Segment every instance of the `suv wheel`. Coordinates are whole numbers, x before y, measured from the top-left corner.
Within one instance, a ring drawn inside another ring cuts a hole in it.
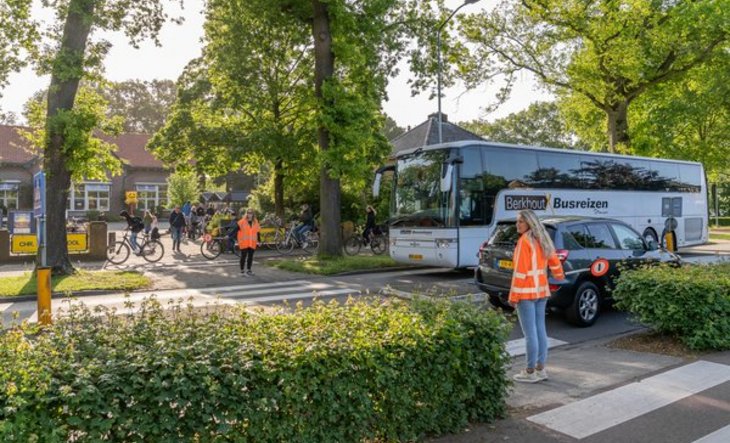
[[[586,281],[581,283],[576,292],[572,304],[566,311],[566,316],[569,322],[582,327],[590,326],[595,323],[600,313],[600,293],[598,287],[591,282]]]

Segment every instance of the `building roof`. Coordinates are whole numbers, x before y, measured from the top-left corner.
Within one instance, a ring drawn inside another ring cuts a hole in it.
[[[149,152],[145,147],[151,135],[145,134],[127,133],[115,137],[101,136],[102,139],[117,146],[115,154],[125,164],[131,167],[163,169],[164,165]],[[18,134],[18,130],[25,130],[31,128],[20,126],[0,125],[0,163],[13,164],[24,164],[36,159],[38,157],[28,149],[28,142]]]
[[[439,143],[438,128],[438,113],[433,113],[428,116],[427,120],[419,125],[395,138],[391,142],[393,147],[392,156],[400,151]],[[459,126],[448,121],[447,115],[442,113],[442,139],[444,143],[466,140],[473,140],[484,141],[485,139]]]
[[[102,139],[117,146],[116,155],[119,158],[127,165],[132,167],[147,168],[153,168],[162,169],[164,166],[161,161],[154,157],[146,148],[147,143],[150,138],[149,134],[127,133],[115,137],[101,136]]]
[[[35,159],[36,155],[31,152],[28,148],[28,143],[18,132],[18,130],[29,129],[21,126],[0,125],[0,163],[11,164],[25,164]]]

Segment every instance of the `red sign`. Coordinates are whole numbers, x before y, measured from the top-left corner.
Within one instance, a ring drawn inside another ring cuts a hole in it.
[[[608,272],[609,268],[609,261],[606,259],[600,258],[597,259],[591,264],[590,269],[591,274],[596,277],[600,277],[604,275]]]

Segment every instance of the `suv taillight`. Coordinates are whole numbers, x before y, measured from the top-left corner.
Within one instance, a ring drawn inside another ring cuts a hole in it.
[[[560,261],[563,263],[567,260],[569,253],[569,251],[564,249],[557,249],[556,252],[556,254]]]
[[[483,259],[486,247],[487,247],[488,241],[484,241],[479,248],[479,250],[477,254],[477,256],[480,260]]]

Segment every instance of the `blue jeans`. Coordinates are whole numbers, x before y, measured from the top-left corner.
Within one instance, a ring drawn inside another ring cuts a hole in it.
[[[548,340],[545,323],[545,317],[547,298],[542,298],[535,300],[522,300],[517,305],[518,315],[522,331],[526,341],[526,367],[530,369],[538,367],[544,367],[547,359],[548,347]]]
[[[295,228],[294,232],[295,236],[300,243],[304,242],[305,234],[308,232],[312,229],[312,226],[308,224],[303,224]]]
[[[182,227],[173,227],[175,226],[171,227],[171,234],[173,242],[173,246],[175,243],[179,244],[181,240],[182,236]]]
[[[132,230],[130,238],[130,242],[134,251],[139,251],[140,249],[140,245],[139,245],[137,240],[139,232],[133,232]]]

